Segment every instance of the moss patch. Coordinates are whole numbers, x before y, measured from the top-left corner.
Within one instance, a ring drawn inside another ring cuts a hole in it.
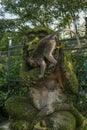
[[[20,74],[20,78],[21,86],[23,87],[27,87],[28,88],[34,85],[34,83],[35,85],[38,79],[39,72],[39,68],[34,69],[36,68],[33,69],[29,71],[21,71]]]
[[[66,81],[65,84],[65,89],[71,93],[74,94],[78,92],[78,81],[75,73],[73,67],[73,63],[72,63],[70,54],[68,52],[64,52],[64,64],[63,65],[64,77]]]
[[[54,130],[75,130],[76,126],[76,122],[74,116],[70,113],[66,111],[59,111],[61,112],[56,112],[49,116],[44,119],[40,124],[38,123],[35,127],[36,129],[34,130],[39,129]]]
[[[74,117],[71,113],[64,111],[66,112],[59,112],[57,116],[58,120],[57,119],[58,123],[58,126],[60,130],[75,130],[76,124],[76,122]],[[55,119],[56,116],[56,113],[53,115]]]
[[[24,120],[11,120],[10,127],[11,130],[28,130],[29,128],[29,122],[28,122]]]
[[[26,98],[27,97],[21,97],[17,96],[19,97],[15,96],[17,97],[12,97],[7,100],[5,104],[7,110],[9,114],[13,119],[24,120],[31,122],[36,114],[37,114],[37,110],[32,106]]]

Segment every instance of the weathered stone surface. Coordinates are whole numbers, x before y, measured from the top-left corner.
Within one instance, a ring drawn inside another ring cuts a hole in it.
[[[37,111],[30,103],[27,99],[26,97],[22,97],[18,96],[19,97],[16,96],[14,96],[10,98],[6,101],[5,105],[8,112],[12,119],[23,120],[30,122],[32,121],[34,117],[37,113]]]
[[[7,100],[5,105],[8,112],[11,118],[11,122],[10,126],[11,130],[44,130],[78,130],[85,130],[87,126],[83,125],[84,119],[84,118],[80,112],[73,106],[73,95],[77,93],[78,91],[78,82],[76,76],[74,72],[70,54],[67,52],[60,51],[57,64],[55,68],[56,69],[51,70],[51,71],[47,69],[45,77],[42,79],[38,80],[39,68],[32,69],[26,68],[27,71],[23,70],[20,73],[21,85],[22,87],[26,87],[29,89],[28,96],[29,97],[12,97]],[[27,61],[29,57],[29,53],[25,53],[28,52],[31,47],[32,49],[32,43],[35,43],[37,39],[37,33],[35,33],[33,40],[33,41],[30,40],[28,45],[27,43],[27,49],[25,46],[24,55],[24,59],[26,60],[25,65],[26,63],[28,67],[28,63]],[[35,118],[37,119],[36,124],[34,124],[34,129],[30,126]],[[36,109],[40,108],[39,109],[39,110]]]
[[[45,128],[43,129],[50,130],[75,130],[76,126],[76,122],[74,116],[70,113],[66,111],[59,111],[61,112],[56,112],[49,116],[44,119],[41,124],[43,125],[39,126],[39,124],[34,127],[38,129],[40,128],[41,129]]]

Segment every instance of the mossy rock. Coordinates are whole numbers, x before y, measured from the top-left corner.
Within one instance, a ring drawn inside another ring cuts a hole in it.
[[[10,122],[10,126],[9,126],[11,130],[28,130],[29,128],[29,122],[24,120],[11,120]]]
[[[76,127],[76,122],[75,118],[70,112],[64,111],[59,111],[61,112],[56,112],[46,117],[39,122],[34,126],[34,130],[44,130],[44,129],[46,130],[87,130],[86,127],[87,129],[87,125],[83,125],[83,126],[78,128],[78,129]],[[28,121],[24,120],[16,120],[14,119],[10,121],[10,129],[13,130],[30,130],[29,127],[30,127],[30,123]]]
[[[59,111],[61,112],[56,112],[51,115],[47,117],[40,123],[36,124],[35,129],[35,130],[40,129],[40,130],[44,129],[49,130],[75,130],[76,126],[76,122],[74,116],[70,113],[66,111]]]
[[[26,97],[21,97],[17,96],[19,97],[15,96],[17,97],[14,96],[10,98],[5,102],[5,105],[8,112],[12,119],[25,120],[29,122],[31,122],[36,114],[37,114],[37,110],[30,104]]]
[[[39,111],[31,105],[29,100],[25,97],[19,97],[21,96],[16,97],[14,96],[10,98],[6,101],[5,105],[8,112],[11,118],[10,126],[11,130],[30,130],[27,128],[29,128],[34,118],[35,118]],[[76,126],[76,121],[79,120],[75,118],[70,112],[66,111],[58,111],[60,112],[56,112],[46,117],[40,121],[35,125],[35,130],[40,127],[43,127],[47,129],[48,130],[54,130],[58,128],[60,130],[75,130]],[[84,130],[86,127],[85,125]],[[80,116],[79,117],[80,119]],[[40,125],[41,124],[43,125]]]
[[[76,122],[74,117],[71,113],[64,111],[60,112],[56,112],[49,116],[48,116],[40,122],[39,122],[35,125],[34,130],[40,129],[41,130],[45,129],[46,130],[58,130],[56,129],[61,130],[76,130]],[[11,130],[29,130],[30,123],[28,121],[24,120],[11,120],[10,127]]]

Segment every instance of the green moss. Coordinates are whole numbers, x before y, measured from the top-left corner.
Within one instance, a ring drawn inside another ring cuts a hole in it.
[[[59,112],[60,116],[63,117],[62,122],[62,124],[60,121],[59,130],[75,130],[76,126],[75,117],[74,119],[73,115],[66,111],[64,112]]]
[[[76,122],[74,116],[70,113],[66,111],[59,111],[61,112],[56,112],[51,115],[47,117],[42,121],[41,125],[38,123],[35,127],[36,129],[34,130],[38,129],[42,129],[41,128],[43,129],[50,130],[75,130],[76,126]]]
[[[28,130],[29,128],[29,123],[27,121],[23,120],[12,120],[10,124],[10,129],[13,130]]]
[[[22,71],[20,72],[20,76],[21,86],[23,87],[27,87],[28,88],[35,84],[36,84],[36,83],[38,79],[39,72],[39,68],[35,68],[33,69],[29,70],[31,71]]]
[[[75,73],[73,68],[73,64],[72,63],[70,54],[68,52],[64,52],[64,62],[63,69],[66,82],[67,81],[65,85],[65,89],[66,89],[73,94],[74,92],[74,94],[78,92],[78,81]]]
[[[77,127],[82,125],[85,119],[81,113],[72,105],[70,109],[70,111],[74,116],[76,120],[76,123]]]
[[[38,67],[39,68],[34,68],[30,70],[26,71],[22,70],[20,73],[20,81],[21,87],[27,87],[28,88],[35,85],[37,82],[39,78],[38,77],[40,73],[40,68]],[[53,71],[52,67],[51,69],[48,69],[45,73],[44,77],[48,77],[46,76],[48,75]],[[40,80],[39,79],[39,81],[40,81]]]
[[[31,122],[36,114],[37,114],[37,110],[29,103],[28,99],[25,98],[27,97],[21,97],[17,96],[19,97],[15,96],[17,97],[14,96],[10,98],[6,101],[5,105],[7,110],[9,114],[13,119],[24,120]]]

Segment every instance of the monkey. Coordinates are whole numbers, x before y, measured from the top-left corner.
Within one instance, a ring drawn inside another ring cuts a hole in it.
[[[70,29],[60,29],[47,36],[42,39],[39,43],[36,49],[32,55],[29,59],[28,61],[31,66],[35,67],[40,66],[40,72],[41,70],[39,77],[39,78],[43,78],[44,76],[45,71],[46,67],[46,63],[44,59],[45,58],[51,63],[50,66],[51,67],[56,65],[57,61],[53,56],[53,52],[56,46],[56,44],[57,34],[61,32],[62,31],[68,31],[73,32],[76,36],[78,44],[79,44],[79,41],[77,35],[74,33],[76,32],[74,32]]]

